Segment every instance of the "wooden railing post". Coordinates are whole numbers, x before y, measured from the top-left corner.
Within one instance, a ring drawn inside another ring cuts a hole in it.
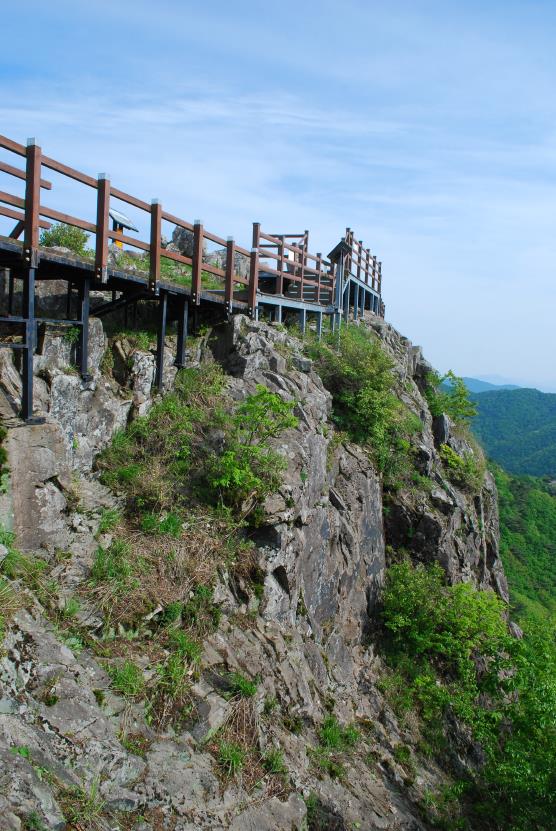
[[[198,305],[200,304],[202,270],[203,256],[203,241],[204,237],[203,230],[203,225],[201,220],[194,220],[194,245],[192,269],[192,274],[191,295],[193,304]]]
[[[277,295],[283,296],[284,266],[284,234],[278,237],[279,241],[278,252],[279,252],[278,269],[280,273],[280,277],[277,277],[276,290]]]
[[[41,149],[35,142],[35,138],[30,138],[27,143],[26,160],[25,214],[24,225],[24,259],[27,266],[35,268],[38,263],[40,200],[41,166]]]
[[[301,286],[300,299],[303,300],[304,298],[303,286],[305,274],[305,269],[308,262],[307,257],[309,242],[309,230],[306,229],[304,232],[303,245],[302,265],[301,276]]]
[[[253,225],[253,233],[251,254],[250,261],[250,271],[248,291],[248,305],[249,315],[255,319],[257,315],[257,295],[258,283],[259,261],[260,224],[260,223],[255,222]]]
[[[370,251],[370,247],[365,250],[366,255],[365,270],[365,281],[368,286],[369,283],[369,277],[370,257],[371,259]]]
[[[109,228],[110,180],[108,174],[102,173],[98,175],[97,190],[97,209],[96,232],[95,267],[95,273],[97,278],[102,283],[107,283],[107,278],[108,246],[109,242],[108,234]]]
[[[317,251],[316,258],[317,281],[316,294],[316,302],[320,304],[321,284],[321,280],[322,258],[322,253]]]
[[[233,308],[233,281],[235,270],[235,243],[232,237],[227,237],[226,256],[225,283],[225,300],[227,312],[231,315]]]
[[[158,295],[158,284],[160,279],[161,265],[161,237],[162,207],[158,199],[153,199],[151,203],[150,253],[149,290]]]

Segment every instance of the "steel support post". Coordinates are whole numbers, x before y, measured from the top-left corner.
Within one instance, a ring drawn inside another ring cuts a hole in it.
[[[318,311],[317,316],[316,323],[316,327],[317,337],[320,342],[322,335],[323,317],[323,313]]]
[[[167,292],[161,290],[159,296],[159,307],[158,326],[157,341],[156,370],[155,383],[160,392],[163,388],[164,349],[166,333],[167,313]]]
[[[354,288],[353,311],[353,317],[354,321],[357,321],[359,316],[359,294],[360,290],[358,284],[354,284]]]
[[[66,300],[66,318],[71,320],[71,305],[73,285],[72,281],[68,281]]]
[[[9,293],[8,298],[8,314],[9,316],[13,315],[14,293],[14,277],[12,269],[6,269],[5,273],[8,278],[8,289]]]
[[[176,357],[174,365],[179,368],[183,368],[185,365],[185,351],[187,336],[188,320],[189,304],[184,296],[178,314],[178,329],[177,340]]]
[[[23,281],[23,315],[25,319],[25,346],[23,350],[22,383],[22,398],[21,415],[26,422],[33,418],[33,357],[35,346],[36,328],[34,310],[35,286],[35,268],[29,267]]]
[[[343,303],[343,318],[344,322],[348,323],[350,300],[350,291],[351,289],[349,280],[344,290]]]
[[[80,372],[82,380],[87,382],[91,380],[91,376],[88,370],[88,348],[89,332],[90,302],[89,298],[90,292],[90,278],[88,274],[83,277],[83,281],[79,288],[79,295],[80,317],[81,324],[80,328],[79,351]]]
[[[307,314],[306,309],[301,309],[299,312],[299,324],[301,331],[302,335],[304,335],[306,330],[306,320]]]

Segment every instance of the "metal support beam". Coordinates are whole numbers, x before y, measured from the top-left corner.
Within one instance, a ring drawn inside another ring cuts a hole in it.
[[[116,292],[112,292],[113,300],[97,307],[93,311],[94,317],[102,317],[107,314],[132,304],[136,304],[137,301],[145,297],[145,293],[142,289],[140,292],[128,295],[124,295],[117,299],[114,300]]]
[[[33,357],[35,346],[35,327],[34,310],[35,288],[35,267],[29,267],[23,281],[23,314],[25,318],[25,327],[22,374],[22,397],[21,416],[26,421],[31,420],[33,416]]]
[[[354,285],[353,306],[353,317],[354,321],[357,321],[359,316],[359,293],[360,291],[359,286],[356,282]]]
[[[167,292],[161,290],[159,296],[159,311],[158,324],[155,383],[159,391],[162,391],[163,387],[164,348],[166,333],[167,311]]]
[[[348,280],[344,291],[343,300],[343,318],[344,322],[348,323],[350,300],[350,281]]]
[[[301,309],[299,312],[299,324],[301,331],[302,335],[304,335],[306,330],[306,324],[307,314],[306,309]]]
[[[79,353],[80,371],[82,380],[86,382],[90,381],[92,377],[88,370],[88,345],[90,308],[89,304],[90,284],[90,278],[89,274],[85,274],[79,288],[79,294],[80,316],[81,324],[79,342]]]
[[[274,322],[281,323],[282,323],[282,306],[281,304],[277,304],[274,309]]]
[[[15,278],[12,269],[6,269],[5,273],[8,277],[8,315],[13,315],[14,293],[14,282]]]
[[[174,363],[176,367],[181,368],[185,366],[185,351],[187,336],[188,320],[189,304],[184,296],[178,314],[178,330],[177,339],[176,358]]]
[[[71,314],[71,304],[73,285],[72,281],[68,281],[67,293],[66,298],[66,318],[70,320]]]
[[[323,313],[322,312],[318,313],[317,314],[316,323],[316,327],[317,339],[320,341],[322,337]]]

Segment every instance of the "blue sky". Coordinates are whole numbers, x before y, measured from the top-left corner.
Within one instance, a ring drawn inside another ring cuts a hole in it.
[[[311,250],[329,251],[349,224],[382,261],[387,317],[441,369],[468,375],[494,375],[556,391],[554,344],[556,300],[556,3],[531,1],[403,2],[233,2],[78,2],[26,0],[26,4],[4,4],[0,63],[0,132],[20,141],[35,135],[45,153],[91,173],[109,172],[114,185],[146,198],[159,197],[166,209],[189,219],[202,218],[209,229],[249,246],[252,220],[273,232],[311,229]],[[93,204],[61,187],[47,196],[51,204],[72,198],[76,212],[93,214]]]

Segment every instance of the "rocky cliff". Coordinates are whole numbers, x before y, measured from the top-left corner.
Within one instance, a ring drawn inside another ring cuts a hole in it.
[[[202,654],[188,672],[188,717],[180,724],[152,720],[141,696],[115,684],[113,669],[131,655],[142,674],[138,690],[156,674],[153,640],[165,604],[154,601],[138,626],[117,625],[85,589],[99,548],[109,549],[116,533],[105,518],[123,506],[123,496],[100,483],[94,458],[129,421],[150,410],[154,355],[125,336],[107,339],[99,320],[91,328],[92,381],[86,384],[72,371],[72,344],[54,332],[46,333],[36,358],[37,408],[47,416],[43,424],[23,425],[12,416],[19,397],[19,376],[6,349],[0,353],[0,381],[10,476],[9,492],[2,496],[4,519],[14,529],[15,543],[7,535],[0,556],[13,560],[16,545],[36,567],[15,569],[10,584],[19,601],[5,626],[0,662],[0,812],[5,830],[78,828],[191,831],[198,829],[299,829],[424,829],[431,826],[424,805],[426,793],[438,793],[450,780],[444,768],[419,751],[419,725],[397,719],[384,692],[385,667],[376,615],[388,560],[403,549],[417,562],[439,561],[452,582],[467,581],[507,598],[507,587],[499,557],[496,490],[489,474],[474,495],[448,478],[438,450],[442,446],[461,452],[463,439],[445,417],[432,418],[423,391],[429,367],[419,350],[382,320],[366,320],[395,362],[397,394],[422,425],[414,447],[418,470],[428,487],[405,486],[387,494],[366,450],[336,433],[331,418],[331,398],[298,340],[280,327],[236,317],[189,342],[188,366],[218,361],[226,371],[226,396],[241,402],[261,384],[294,404],[297,423],[274,442],[288,463],[280,490],[265,500],[263,521],[253,532],[252,581],[221,563],[211,597],[215,624],[202,634]],[[253,751],[237,765],[215,745],[217,736]],[[199,558],[198,539],[185,526],[180,545]],[[470,764],[464,740],[451,749],[457,763]],[[170,389],[176,374],[168,348],[166,383]],[[198,597],[188,583],[191,603]]]

